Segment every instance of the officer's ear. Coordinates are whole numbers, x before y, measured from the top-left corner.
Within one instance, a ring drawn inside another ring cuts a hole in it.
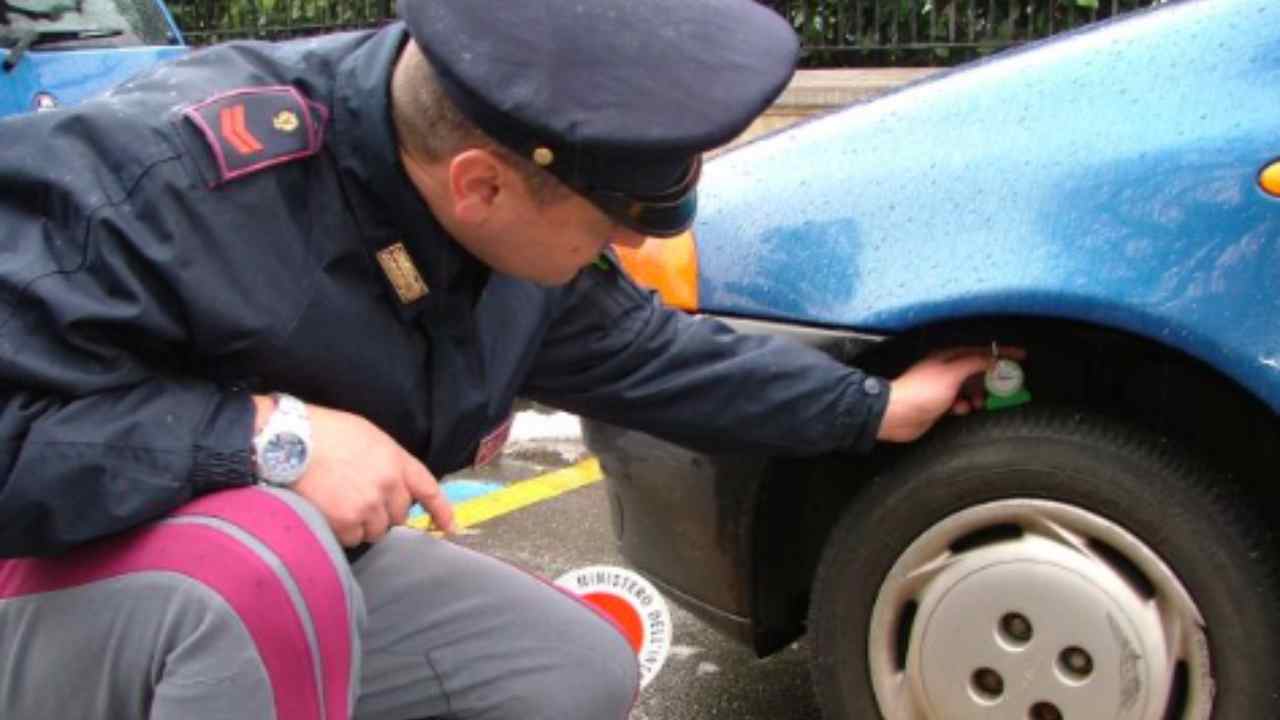
[[[448,185],[455,215],[460,221],[474,225],[484,225],[498,210],[498,204],[502,198],[505,183],[509,182],[506,169],[492,152],[484,149],[472,148],[459,153],[453,157],[448,166]]]

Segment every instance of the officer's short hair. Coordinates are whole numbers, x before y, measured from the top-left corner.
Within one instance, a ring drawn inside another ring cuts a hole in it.
[[[442,162],[467,149],[482,148],[496,155],[522,178],[535,201],[541,204],[549,204],[561,200],[572,192],[552,174],[493,140],[462,114],[443,90],[429,61],[411,41],[399,58],[392,80],[393,112],[399,142],[414,154],[432,162]]]

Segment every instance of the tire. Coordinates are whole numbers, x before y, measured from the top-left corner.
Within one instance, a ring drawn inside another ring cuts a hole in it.
[[[1251,508],[1211,473],[1153,437],[1093,416],[1055,408],[1025,408],[952,421],[915,447],[858,495],[831,533],[816,574],[808,619],[815,689],[826,720],[989,718],[1091,720],[1247,719],[1280,717],[1280,618],[1272,543]]]

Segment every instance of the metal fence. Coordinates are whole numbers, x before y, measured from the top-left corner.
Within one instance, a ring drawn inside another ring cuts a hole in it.
[[[806,64],[821,66],[874,65],[920,65],[951,64],[1075,28],[1133,10],[1164,2],[1166,0],[774,0],[765,2],[789,18],[803,41]]]
[[[787,17],[803,41],[803,65],[826,67],[874,65],[948,65],[1168,0],[759,0]],[[394,0],[170,0],[169,5],[190,43],[204,44],[242,38],[277,39],[379,25],[394,15]]]
[[[202,45],[238,39],[283,39],[379,25],[395,15],[395,0],[168,0],[168,6],[189,44]]]

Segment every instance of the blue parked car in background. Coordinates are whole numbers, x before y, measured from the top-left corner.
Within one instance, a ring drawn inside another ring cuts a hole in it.
[[[154,64],[186,53],[181,34],[161,0],[0,0],[0,48],[5,49],[0,65],[0,117],[79,103],[112,87]]]
[[[606,471],[615,532],[623,555],[675,599],[766,656],[806,632],[818,702],[828,719],[1239,720],[1280,717],[1280,567],[1273,529],[1280,514],[1280,9],[1274,0],[1183,0],[996,56],[736,148],[706,164],[700,217],[690,236],[623,254],[627,269],[677,307],[728,322],[742,331],[788,335],[850,363],[891,377],[926,352],[957,345],[1022,345],[1030,404],[948,419],[918,444],[879,447],[869,457],[761,458],[698,453],[643,434],[586,421],[587,441]]]

